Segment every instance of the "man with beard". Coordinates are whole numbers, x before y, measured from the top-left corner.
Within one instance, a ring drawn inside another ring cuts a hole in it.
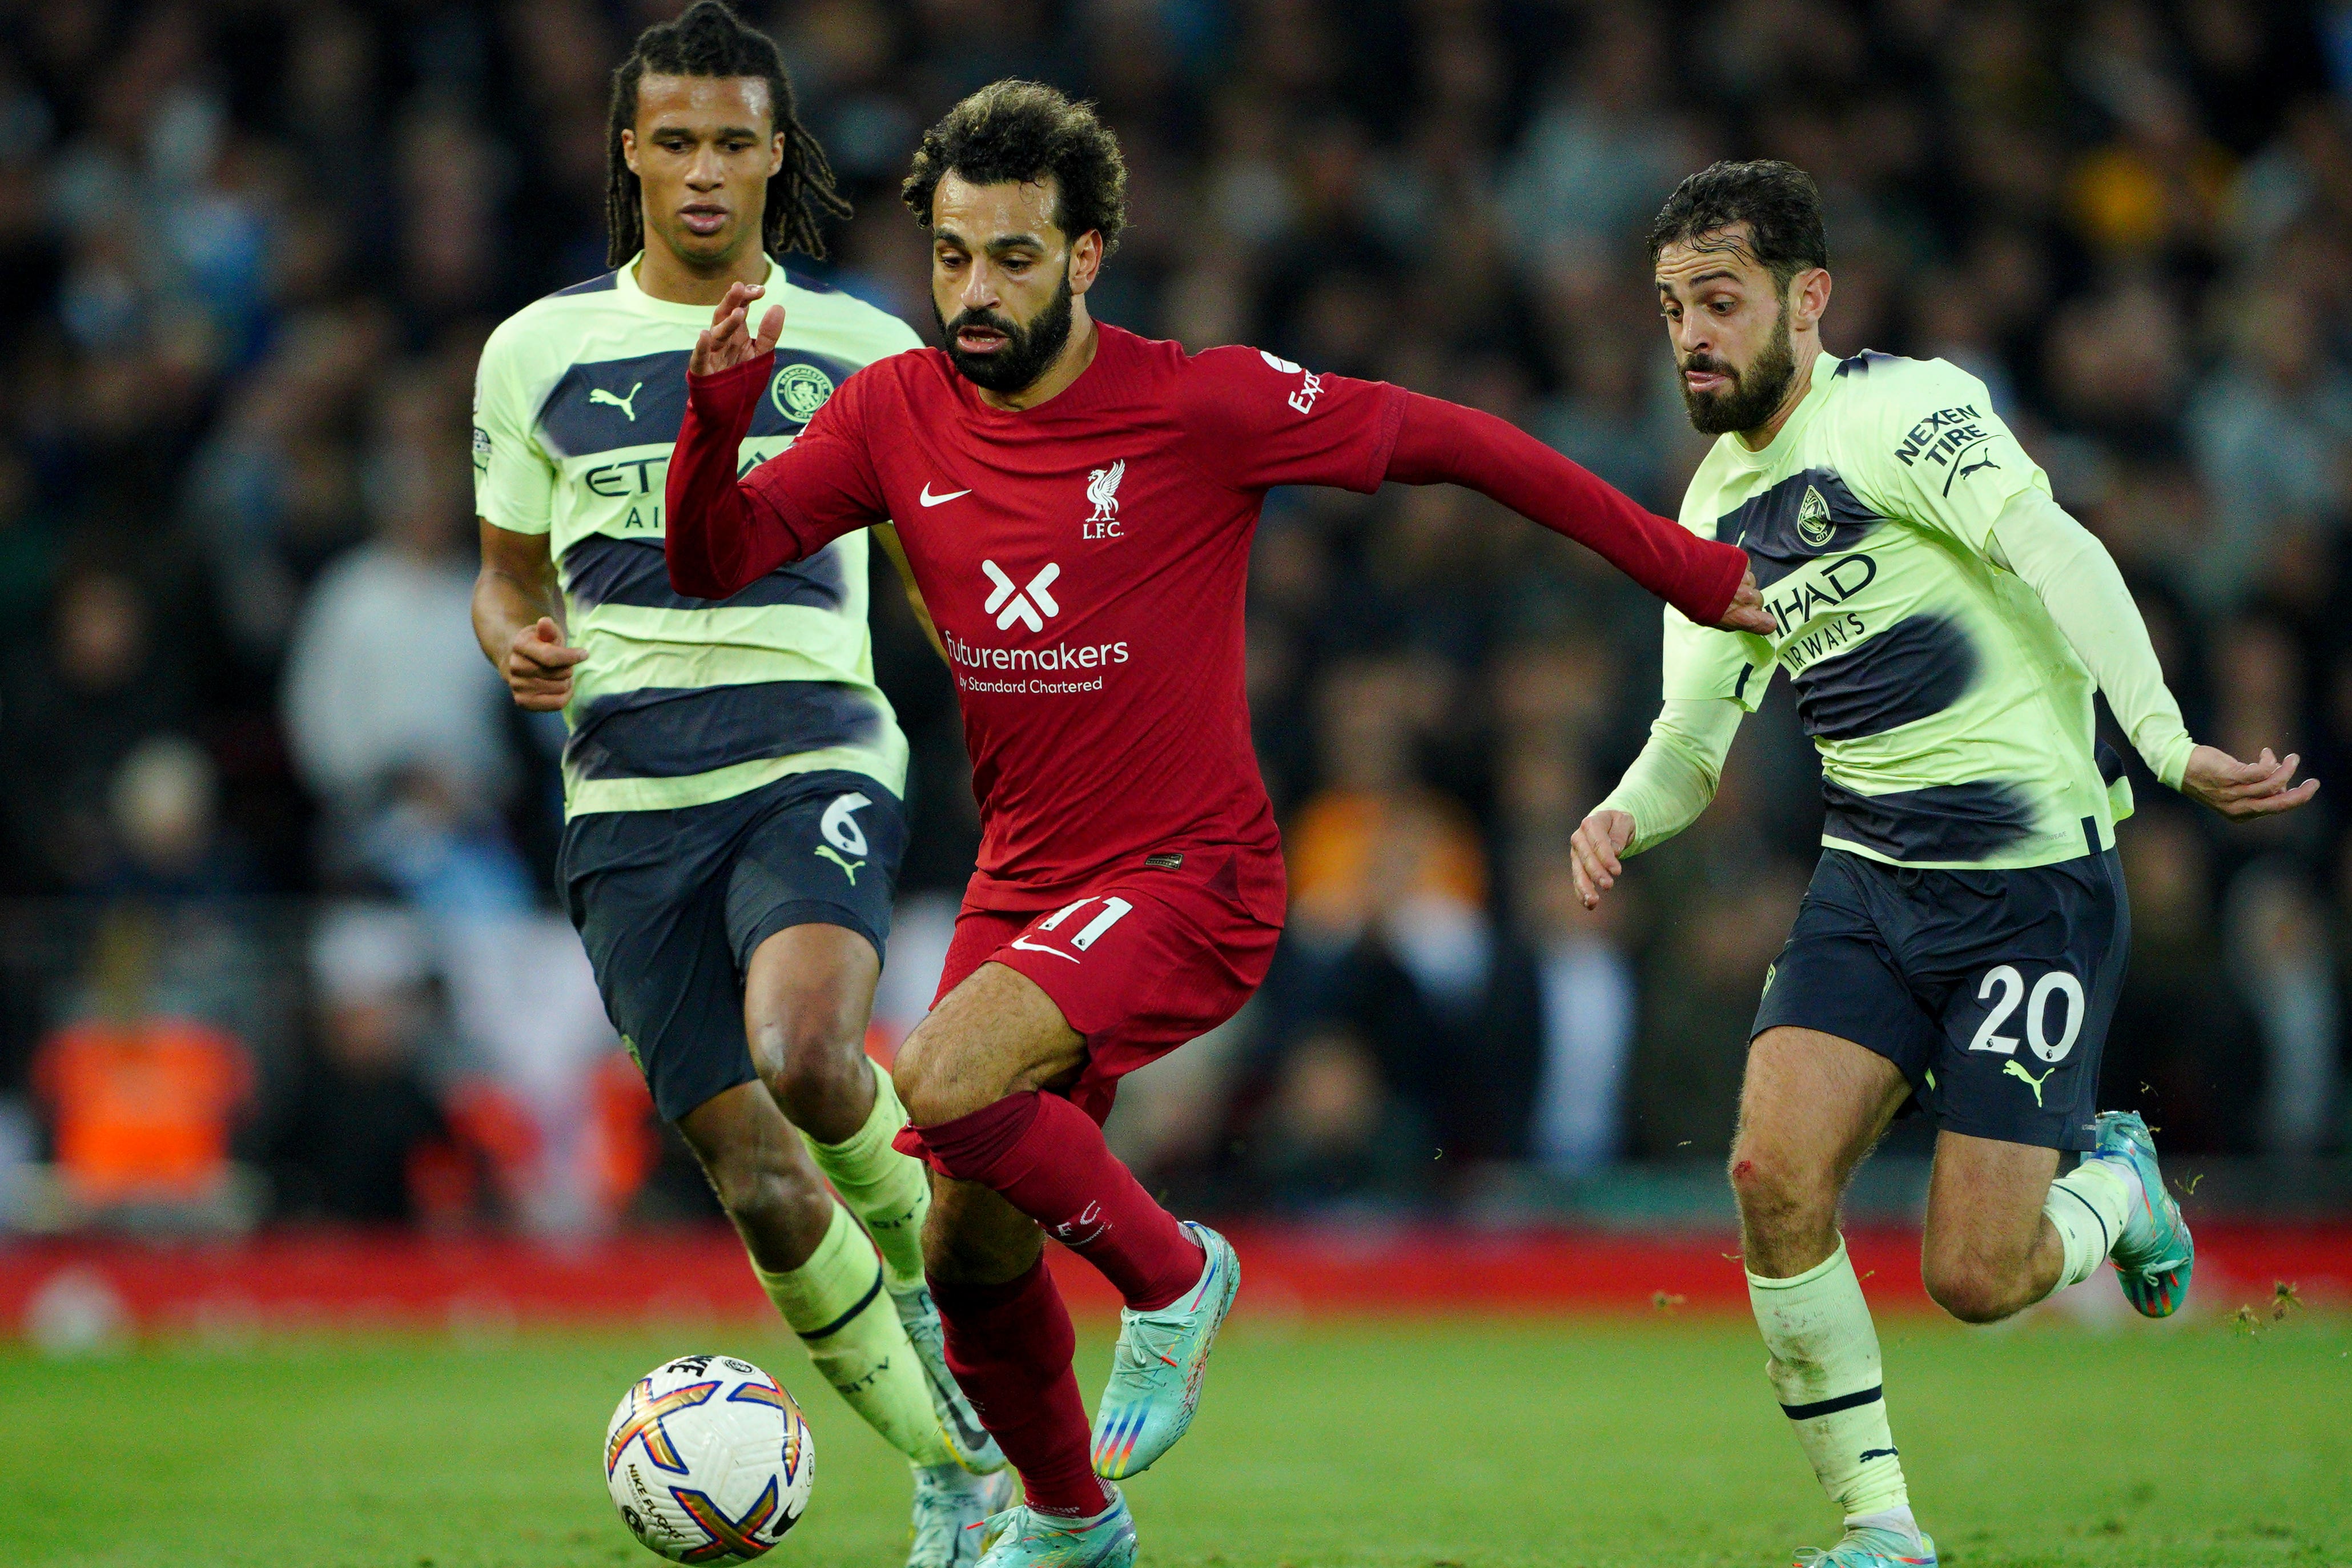
[[[1663,709],[1642,755],[1571,840],[1582,900],[1593,908],[1631,856],[1687,826],[1710,801],[1741,716],[1758,707],[1776,664],[1790,673],[1800,719],[1822,752],[1827,809],[1821,863],[1754,1017],[1730,1171],[1770,1384],[1845,1529],[1837,1546],[1799,1552],[1797,1563],[1863,1568],[1934,1563],[1934,1544],[1916,1526],[1885,1410],[1875,1331],[1836,1224],[1843,1184],[1899,1110],[1916,1103],[1938,1123],[1922,1258],[1928,1293],[1965,1322],[2001,1320],[2112,1261],[2131,1304],[2153,1318],[2175,1311],[2189,1288],[2194,1249],[2137,1114],[2095,1111],[2099,1062],[2129,940],[2113,824],[2131,808],[2119,759],[2094,740],[2093,691],[2099,690],[2157,777],[2236,820],[2289,810],[2312,798],[2316,782],[2293,784],[2296,756],[2242,763],[2189,738],[2122,578],[2099,543],[2063,512],[1975,378],[1944,362],[1823,353],[1819,326],[1832,295],[1826,242],[1814,182],[1785,163],[1717,163],[1681,183],[1649,233],[1657,288],[1693,424],[1719,438],[1690,482],[1682,521],[1697,536],[1739,542],[1751,558],[1773,626],[1764,636],[1721,637],[1667,611]]]
[[[1124,1568],[1135,1552],[1133,1523],[1113,1481],[1148,1468],[1189,1426],[1212,1342],[1234,1294],[1238,1263],[1223,1237],[1169,1215],[1108,1151],[1099,1128],[1121,1075],[1230,1017],[1263,978],[1285,913],[1279,842],[1252,751],[1243,686],[1243,606],[1251,534],[1269,486],[1461,482],[1591,546],[1699,624],[1767,629],[1738,550],[1675,530],[1502,421],[1388,385],[1322,374],[1245,347],[1192,354],[1092,321],[1087,297],[1124,226],[1124,171],[1115,140],[1088,110],[1038,84],[1001,81],[958,105],[923,138],[903,195],[932,238],[932,294],[944,347],[883,359],[847,381],[792,447],[738,479],[735,446],[766,384],[780,312],[748,322],[756,288],[731,289],[690,363],[688,408],[668,474],[670,574],[679,592],[716,597],[848,531],[893,516],[955,672],[985,833],[937,1002],[898,1058],[896,1078],[913,1121],[900,1145],[923,1154],[936,1180],[925,1258],[955,1374],[1025,1483],[1025,1503],[999,1518],[985,1564]],[[1127,1305],[1091,1440],[1072,1368],[1071,1322],[1041,1258],[1047,1232],[1102,1270]]]

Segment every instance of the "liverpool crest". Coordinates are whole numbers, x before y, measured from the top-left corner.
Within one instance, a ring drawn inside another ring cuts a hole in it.
[[[1089,474],[1086,489],[1087,499],[1093,506],[1093,513],[1082,523],[1081,537],[1089,540],[1119,538],[1123,533],[1119,514],[1118,489],[1125,473],[1125,459],[1118,459],[1108,467],[1092,470]]]

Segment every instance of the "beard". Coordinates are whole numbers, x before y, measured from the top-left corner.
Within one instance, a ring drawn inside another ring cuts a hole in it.
[[[1073,292],[1066,272],[1055,297],[1024,329],[1003,316],[987,310],[967,310],[950,321],[942,316],[934,300],[934,315],[940,325],[944,350],[957,371],[974,384],[999,394],[1016,394],[1034,384],[1057,359],[1066,344],[1073,324]],[[1003,345],[986,354],[970,354],[959,347],[957,333],[968,327],[983,327],[1003,334]]]
[[[1797,372],[1785,303],[1780,307],[1771,338],[1744,373],[1712,356],[1700,353],[1680,363],[1680,372],[1696,371],[1727,375],[1733,381],[1729,392],[1699,394],[1692,392],[1685,381],[1682,391],[1692,426],[1702,434],[1716,436],[1755,429],[1764,425],[1781,404]]]

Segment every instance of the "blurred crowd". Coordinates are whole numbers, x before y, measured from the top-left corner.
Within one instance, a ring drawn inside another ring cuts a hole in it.
[[[473,645],[467,400],[480,341],[505,312],[601,269],[606,81],[635,32],[676,0],[0,1],[0,1172],[37,1158],[70,1179],[18,1211],[447,1219],[568,1227],[698,1199],[656,1134],[551,896],[560,725],[517,712]],[[930,331],[924,243],[894,195],[915,135],[961,93],[1007,74],[1046,79],[1097,100],[1126,147],[1133,227],[1092,299],[1102,319],[1192,346],[1252,342],[1318,370],[1388,378],[1507,416],[1670,516],[1699,453],[1676,396],[1640,235],[1678,177],[1718,156],[1780,155],[1813,172],[1828,202],[1835,287],[1827,344],[1951,359],[1973,373],[2126,570],[2195,732],[2238,753],[2294,749],[2333,787],[2352,754],[2352,641],[2332,607],[2352,589],[2352,13],[2258,0],[814,0],[744,8],[775,32],[856,212],[814,270]],[[1656,699],[1657,607],[1589,556],[1464,491],[1276,493],[1256,545],[1248,670],[1262,759],[1288,840],[1293,921],[1273,978],[1244,1016],[1136,1085],[1118,1131],[1154,1175],[1231,1205],[1443,1205],[1500,1168],[1574,1180],[1626,1161],[1720,1157],[1756,993],[1808,875],[1820,816],[1811,754],[1778,695],[1739,742],[1717,805],[1593,917],[1575,907],[1564,841],[1638,747]],[[2106,1101],[2148,1108],[2180,1152],[2299,1158],[2341,1151],[2352,844],[2330,802],[2262,828],[2220,830],[2141,773],[2123,844],[2136,909],[2132,976],[2107,1053]],[[914,740],[913,843],[877,1047],[918,1017],[977,834],[950,689],[889,583],[877,590],[877,664]]]

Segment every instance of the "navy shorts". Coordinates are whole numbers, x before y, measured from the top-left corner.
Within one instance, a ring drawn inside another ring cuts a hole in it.
[[[1893,1061],[1911,1084],[1915,1100],[1945,1131],[2070,1152],[2093,1148],[2101,1057],[2123,979],[2129,942],[2129,915],[2118,856],[2112,850],[2021,870],[1943,870],[1896,867],[1831,848],[1823,853],[1786,944],[1769,973],[1751,1036],[1780,1026],[1806,1028],[1852,1040]]]
[[[608,1016],[646,1078],[661,1116],[674,1122],[720,1092],[755,1079],[743,1021],[741,980],[755,950],[769,937],[793,925],[824,923],[848,928],[885,952],[907,829],[900,800],[876,781],[856,773],[830,771],[794,775],[725,801],[669,810],[592,813],[572,818],[563,830],[557,869],[566,909],[586,948]]]

